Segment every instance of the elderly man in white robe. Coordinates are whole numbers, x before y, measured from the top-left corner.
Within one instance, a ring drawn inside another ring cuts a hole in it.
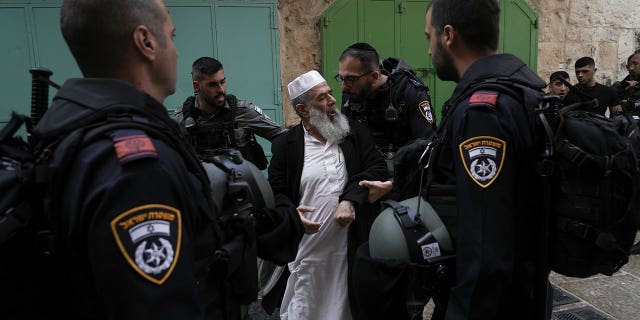
[[[326,81],[317,71],[309,71],[289,83],[288,88],[294,109],[301,119],[301,123],[276,139],[272,145],[273,157],[268,171],[270,183],[276,197],[287,197],[297,208],[307,232],[300,243],[295,260],[287,265],[290,272],[286,287],[280,313],[283,320],[292,319],[351,319],[356,316],[354,297],[349,295],[350,263],[358,245],[367,240],[368,232],[377,212],[368,200],[369,189],[358,184],[362,180],[385,181],[387,177],[385,162],[377,150],[368,130],[356,122],[351,121],[336,109],[336,102]]]

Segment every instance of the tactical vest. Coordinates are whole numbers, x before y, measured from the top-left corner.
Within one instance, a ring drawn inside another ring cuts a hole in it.
[[[244,145],[240,146],[236,138],[235,130],[238,129],[238,124],[235,119],[235,115],[239,107],[239,100],[233,95],[230,94],[225,97],[229,108],[222,107],[216,115],[207,120],[199,119],[202,113],[195,105],[196,101],[196,97],[189,97],[182,106],[183,118],[180,124],[186,128],[190,142],[195,148],[197,152],[200,156],[209,156],[215,154],[220,150],[230,148],[235,148],[241,151],[242,157],[252,163],[261,170],[267,169],[268,161],[260,144],[257,142],[254,134],[250,132],[248,139]]]
[[[422,81],[415,73],[408,64],[398,58],[390,57],[383,61],[380,70],[388,76],[387,83],[381,88],[376,99],[369,99],[362,103],[346,101],[343,105],[343,112],[350,118],[359,122],[369,129],[379,149],[385,158],[391,159],[398,148],[409,142],[412,138],[406,128],[410,120],[404,110],[405,104],[404,98],[409,87],[413,87],[417,90],[426,90],[426,87]]]

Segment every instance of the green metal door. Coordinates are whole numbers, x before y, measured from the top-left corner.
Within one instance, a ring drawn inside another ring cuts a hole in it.
[[[165,105],[170,111],[180,106],[185,98],[193,94],[192,82],[190,73],[192,61],[202,56],[214,56],[223,63],[228,82],[228,91],[243,99],[251,100],[262,108],[277,123],[283,123],[282,111],[277,20],[277,0],[253,1],[195,1],[165,0],[176,27],[176,43],[179,53],[177,92],[165,100]],[[0,40],[3,45],[0,49],[0,71],[0,91],[2,95],[0,102],[0,126],[8,120],[11,109],[28,115],[30,103],[30,77],[28,70],[32,67],[39,66],[50,68],[54,73],[51,79],[61,84],[66,78],[82,76],[61,35],[59,25],[59,8],[62,1],[28,1],[12,0],[11,5],[0,0]],[[266,140],[262,140],[265,151],[271,150]],[[51,89],[50,96],[55,95],[55,89]]]
[[[424,32],[426,8],[431,1],[421,0],[336,0],[327,10],[322,17],[323,71],[339,101],[341,97],[340,88],[332,77],[337,73],[339,55],[349,45],[356,42],[369,42],[377,49],[382,58],[389,56],[398,56],[408,62],[418,73],[429,87],[432,95],[432,102],[439,120],[441,107],[450,96],[456,84],[452,82],[441,81],[437,77],[430,58],[427,53],[428,45]],[[537,67],[537,16],[523,0],[500,0],[501,11],[501,26],[500,51],[512,53],[524,60],[534,71]]]

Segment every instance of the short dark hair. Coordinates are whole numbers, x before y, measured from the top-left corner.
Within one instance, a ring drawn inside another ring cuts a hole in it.
[[[64,0],[61,7],[60,14],[61,32],[82,73],[86,76],[101,76],[110,75],[114,71],[121,67],[125,56],[128,51],[132,33],[138,26],[145,25],[157,38],[160,46],[164,47],[166,44],[163,36],[163,25],[167,20],[162,9],[155,0]]]
[[[196,59],[192,65],[192,79],[198,81],[202,80],[205,75],[212,75],[223,69],[222,65],[217,59],[209,57],[203,57]]]
[[[589,57],[583,57],[576,60],[574,67],[577,68],[581,68],[587,66],[591,66],[595,67],[595,62],[593,58]]]
[[[445,25],[451,25],[459,34],[466,43],[473,49],[483,50],[486,49],[497,50],[499,43],[500,8],[497,0],[433,0],[431,3],[431,24],[436,30],[437,34],[441,34]]]
[[[353,44],[343,51],[339,59],[340,62],[344,61],[347,57],[351,57],[357,59],[365,68],[367,72],[377,70],[379,70],[380,58],[379,54],[374,47],[367,43],[357,43]]]
[[[570,78],[569,74],[565,71],[554,71],[550,76],[549,81],[550,83],[554,81],[559,78],[565,79],[566,80],[570,80]]]

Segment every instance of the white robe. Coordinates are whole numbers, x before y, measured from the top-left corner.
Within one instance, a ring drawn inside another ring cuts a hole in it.
[[[318,319],[347,320],[351,319],[347,288],[347,241],[348,227],[339,227],[332,219],[338,204],[338,200],[347,179],[346,163],[340,147],[335,144],[324,144],[305,134],[305,155],[300,187],[301,195],[300,204],[315,207],[315,211],[306,214],[307,218],[313,221],[323,221],[318,233],[311,235],[304,235],[299,246],[296,259],[288,265],[291,274],[288,280],[281,308],[281,320],[311,320]]]

